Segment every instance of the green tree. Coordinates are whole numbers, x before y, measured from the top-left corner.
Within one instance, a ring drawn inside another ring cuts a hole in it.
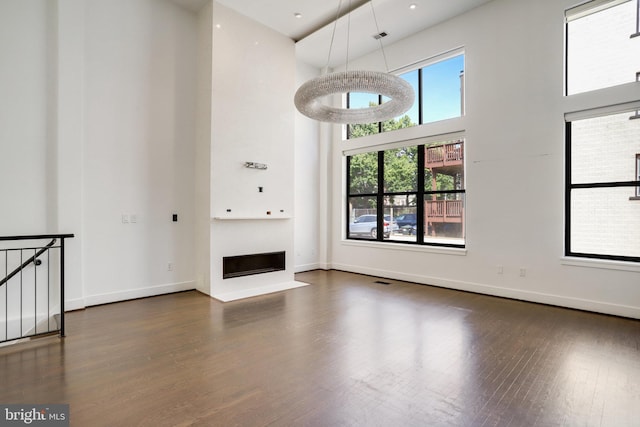
[[[358,138],[364,136],[371,135],[379,133],[378,130],[378,123],[369,123],[367,124],[355,124],[349,125],[349,138],[352,139]]]
[[[385,151],[385,165],[384,190],[388,192],[416,191],[417,187],[417,147],[410,147],[394,150]],[[350,182],[350,194],[371,194],[377,192],[377,175],[378,171],[377,152],[356,155],[351,157]],[[379,123],[369,123],[367,124],[356,124],[350,125],[350,139],[379,133]],[[408,114],[396,119],[391,119],[382,123],[382,127],[384,132],[415,126]],[[370,106],[377,105],[370,102]]]
[[[349,138],[354,139],[360,137],[379,133],[379,121],[374,123],[360,124],[355,124],[349,125]],[[391,119],[382,123],[382,131],[386,132],[404,128],[416,126],[416,123],[413,123],[409,115],[405,115],[397,119]],[[370,102],[368,107],[373,107],[377,105],[376,103]]]
[[[411,127],[416,126],[416,124],[412,122],[411,118],[407,114],[397,119],[391,119],[383,123],[383,132],[393,131],[394,130]]]
[[[350,161],[350,168],[349,172],[350,176],[350,187],[349,192],[351,195],[364,194],[375,194],[378,190],[378,155],[376,151],[351,156]]]
[[[408,147],[384,151],[384,192],[408,192],[417,190],[417,146]]]

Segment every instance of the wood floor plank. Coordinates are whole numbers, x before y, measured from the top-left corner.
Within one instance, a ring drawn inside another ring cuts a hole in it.
[[[306,287],[224,304],[194,291],[88,308],[68,314],[66,339],[51,338],[0,348],[0,403],[70,403],[72,426],[567,426],[640,426],[640,321],[509,300],[395,281],[383,286],[372,277],[335,271],[316,271],[298,274],[296,280],[312,283]]]

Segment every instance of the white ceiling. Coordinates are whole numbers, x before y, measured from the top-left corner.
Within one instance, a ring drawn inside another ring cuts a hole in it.
[[[330,67],[345,62],[347,45],[347,33],[349,37],[349,57],[354,58],[379,49],[381,45],[371,36],[383,31],[389,35],[381,40],[385,46],[486,3],[491,0],[373,0],[374,21],[371,4],[366,0],[342,0],[340,15],[344,15],[338,22],[337,27],[333,23],[337,15],[339,0],[214,0],[219,3],[271,28],[297,41],[296,53],[299,59],[318,67],[326,66],[331,40],[335,30],[335,36],[332,47]],[[172,0],[194,11],[199,10],[208,0]],[[416,5],[415,9],[408,8],[412,4]],[[295,17],[296,13],[302,14],[300,18]],[[348,13],[349,5],[353,11]]]
[[[219,3],[253,19],[297,41],[335,20],[338,10],[339,0],[215,0]],[[346,13],[350,8],[355,9],[369,0],[342,0],[341,14]],[[300,18],[295,17],[296,12],[300,14]]]

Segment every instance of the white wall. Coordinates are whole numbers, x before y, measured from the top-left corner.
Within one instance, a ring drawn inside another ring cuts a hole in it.
[[[89,0],[85,4],[84,95],[85,119],[83,165],[84,173],[83,201],[84,275],[84,297],[87,305],[194,287],[194,171],[197,75],[197,16],[168,1]],[[135,216],[137,223],[123,223],[122,215]],[[173,213],[178,214],[178,222],[172,222]]]
[[[294,233],[295,237],[295,271],[305,271],[320,268],[320,236],[327,231],[323,225],[326,221],[326,209],[323,213],[319,207],[323,189],[326,193],[326,185],[320,181],[322,167],[326,167],[326,156],[322,156],[323,146],[320,145],[320,126],[317,122],[307,119],[297,111],[295,117],[295,142],[294,146],[295,156],[295,209],[296,213]],[[296,88],[308,80],[318,76],[318,70],[303,63],[297,62]]]
[[[55,129],[56,129],[57,158],[52,160],[56,166],[57,178],[51,181],[57,188],[48,191],[56,195],[56,215],[48,214],[50,226],[57,219],[57,226],[48,228],[48,232],[73,233],[75,238],[66,240],[65,247],[65,298],[70,304],[66,306],[72,309],[84,306],[83,264],[83,203],[82,196],[84,177],[83,167],[84,135],[84,0],[59,0],[49,3],[55,17],[56,36],[51,38],[56,41],[57,48],[48,54],[55,55],[57,67],[53,74],[56,79]]]
[[[81,207],[82,103],[83,7],[79,0],[53,1],[17,1],[3,1],[0,5],[0,54],[3,59],[0,68],[0,211],[0,235],[63,233],[76,233],[76,239],[66,240],[67,271],[66,276],[67,301],[82,301],[82,282]],[[46,243],[41,241],[27,243],[33,245]]]
[[[211,166],[211,120],[212,82],[213,12],[212,2],[208,2],[198,14],[198,82],[196,127],[197,131],[196,139],[195,160],[195,234],[194,238],[195,248],[195,263],[196,287],[201,292],[210,294],[210,222],[211,184],[210,180]]]
[[[466,56],[466,117],[400,131],[393,137],[408,140],[431,134],[463,130],[466,137],[467,231],[466,250],[446,250],[344,241],[344,178],[343,151],[367,143],[383,147],[392,138],[384,135],[357,142],[340,142],[338,126],[334,131],[332,166],[334,171],[330,188],[332,201],[330,241],[331,267],[339,269],[453,288],[640,318],[640,267],[627,263],[572,261],[563,258],[564,230],[564,113],[578,107],[583,108],[599,102],[597,94],[570,100],[563,98],[564,8],[573,5],[571,1],[497,0],[386,48],[390,68],[401,67],[464,45]],[[350,67],[379,63],[376,53],[352,62]],[[640,99],[640,90],[636,85],[625,89],[623,96],[626,100]],[[526,277],[520,277],[520,269],[526,269]],[[504,268],[503,274],[498,274],[498,265]]]
[[[67,307],[72,308],[194,287],[194,173],[197,73],[197,16],[167,0],[107,1],[94,0],[8,1],[0,3],[0,49],[3,59],[0,69],[0,197],[3,201],[0,234],[74,233],[76,237],[67,241],[66,285]],[[137,216],[137,223],[122,224],[122,214]],[[180,222],[171,223],[171,214],[178,213]]]
[[[52,117],[55,117],[55,84],[49,76],[55,76],[55,58],[47,54],[50,49],[55,51],[55,46],[48,45],[55,41],[55,28],[49,3],[41,1],[3,0],[0,5],[0,98],[0,236],[50,232],[48,218],[56,212],[49,194],[55,194],[55,135]]]
[[[8,1],[2,3],[1,50],[9,65],[1,67],[1,87],[8,95],[0,99],[3,123],[1,169],[3,205],[2,234],[61,232],[77,234],[67,245],[67,307],[74,308],[196,287],[205,293],[263,292],[283,286],[297,286],[293,279],[295,257],[293,248],[294,198],[294,115],[291,101],[295,84],[295,61],[293,41],[237,14],[209,3],[197,15],[168,0],[72,0],[46,1]],[[287,251],[287,269],[282,272],[221,282],[221,256],[276,250]],[[286,219],[215,223],[211,216],[230,207],[235,214],[264,215],[267,210]],[[268,163],[267,172],[243,168],[245,160]],[[19,174],[24,192],[18,193],[7,184],[15,182]],[[214,38],[214,16],[224,26]],[[179,217],[177,224],[170,220],[175,212]],[[217,282],[209,283],[212,270]]]
[[[292,40],[233,11],[214,2],[213,7],[213,35],[211,173],[211,233],[211,295],[222,300],[255,294],[293,285],[294,259],[293,253],[294,177],[294,112],[292,102],[295,85],[295,54]],[[286,250],[286,271],[222,280],[222,258],[224,257]],[[244,162],[256,162],[269,165],[267,170],[247,169]],[[217,217],[250,217],[254,219],[214,219]]]

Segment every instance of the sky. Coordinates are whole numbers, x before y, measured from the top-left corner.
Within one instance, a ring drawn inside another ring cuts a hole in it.
[[[460,83],[460,72],[464,70],[464,55],[463,54],[423,67],[423,123],[427,123],[460,116],[461,110]],[[399,76],[410,82],[414,89],[416,100],[412,108],[405,114],[409,115],[414,123],[418,124],[418,70],[414,70]],[[377,95],[362,93],[350,93],[350,108],[364,108],[369,106],[369,102],[377,102]]]

